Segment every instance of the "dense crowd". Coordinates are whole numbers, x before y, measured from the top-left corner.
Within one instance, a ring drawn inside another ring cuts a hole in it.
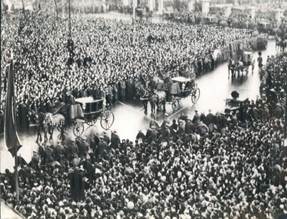
[[[28,218],[176,218],[255,218],[266,219],[287,213],[287,151],[284,145],[284,122],[283,113],[278,113],[276,106],[280,105],[282,98],[280,90],[285,86],[282,79],[286,76],[286,55],[277,57],[269,57],[262,73],[262,98],[255,101],[246,100],[237,102],[239,108],[228,108],[224,114],[200,114],[196,111],[192,120],[183,115],[177,120],[163,122],[160,126],[153,121],[146,133],[139,132],[134,143],[127,139],[121,140],[115,131],[110,136],[105,133],[101,136],[94,135],[86,139],[67,140],[64,144],[50,145],[42,145],[29,164],[22,162],[19,172],[21,192],[21,200],[16,204],[15,199],[13,174],[8,171],[1,175],[1,185],[2,197],[17,210]],[[277,98],[268,94],[274,90]]]
[[[6,16],[3,21],[1,48],[2,53],[8,47],[12,47],[14,52],[14,66],[16,73],[16,92],[17,100],[20,110],[21,118],[26,118],[27,112],[37,109],[41,111],[49,110],[57,102],[65,100],[65,94],[70,93],[77,97],[92,95],[98,98],[108,93],[115,97],[120,96],[121,90],[125,90],[129,83],[135,85],[138,80],[146,80],[152,77],[170,73],[183,75],[193,72],[201,74],[215,65],[217,61],[213,51],[226,47],[235,40],[251,38],[251,31],[201,25],[192,26],[172,23],[166,24],[141,23],[129,24],[115,21],[94,19],[89,17],[72,19],[72,36],[73,42],[72,60],[69,56],[69,52],[67,48],[67,40],[68,34],[67,21],[39,13],[27,13],[19,22],[18,18]],[[0,73],[4,76],[5,72],[3,67]],[[5,92],[2,92],[2,101],[4,101]]]
[[[125,139],[120,139],[116,132],[112,132],[110,137],[106,132],[101,136],[93,135],[86,139],[78,138],[74,141],[67,139],[54,145],[42,144],[34,155],[30,163],[20,162],[19,172],[20,200],[16,203],[14,174],[8,171],[0,175],[0,183],[1,197],[28,219],[49,218],[53,219],[92,218],[202,218],[267,219],[287,212],[287,151],[283,144],[284,135],[283,131],[284,115],[281,106],[285,100],[282,91],[287,71],[286,56],[269,57],[262,71],[261,100],[237,102],[239,107],[227,110],[223,113],[196,114],[191,119],[183,115],[177,120],[165,121],[160,125],[153,121],[146,132],[139,132],[135,142]],[[32,109],[46,110],[53,107],[54,102],[65,100],[65,94],[70,92],[76,97],[91,95],[102,98],[108,92],[114,98],[128,98],[137,81],[168,73],[186,74],[191,71],[202,72],[209,68],[212,61],[212,52],[216,49],[227,45],[234,40],[247,38],[251,35],[250,31],[202,25],[187,26],[183,24],[128,24],[102,20],[73,21],[73,37],[75,48],[72,62],[66,47],[67,35],[64,21],[56,21],[47,16],[27,14],[29,22],[25,24],[4,26],[7,32],[1,33],[4,38],[2,46],[12,45],[15,53],[17,100],[20,107]]]
[[[266,111],[265,107],[268,103],[264,99],[256,102],[246,101],[238,111],[224,114],[195,114],[192,120],[183,116],[170,124],[164,122],[160,127],[153,123],[146,133],[140,132],[135,143],[128,140],[120,140],[116,133],[112,133],[111,138],[106,135],[100,137],[94,136],[87,142],[81,139],[63,144],[42,146],[39,151],[39,155],[35,154],[30,164],[23,164],[19,172],[21,191],[21,198],[19,203],[15,203],[13,174],[8,172],[1,176],[1,182],[2,197],[17,210],[28,218],[173,218],[271,218],[275,215],[287,213],[287,188],[286,184],[287,174],[286,150],[282,149],[283,129],[283,122],[281,117],[262,116]],[[209,127],[208,131],[202,131],[205,126]],[[74,182],[75,173],[78,181]]]
[[[197,24],[202,23],[221,26],[225,27],[227,26],[233,28],[247,29],[256,30],[261,33],[265,33],[269,34],[274,35],[278,24],[276,19],[274,18],[274,14],[270,12],[268,13],[260,12],[256,12],[254,17],[252,19],[251,10],[244,9],[246,10],[241,9],[233,8],[230,15],[227,17],[223,14],[221,10],[217,9],[211,10],[214,8],[211,8],[209,14],[205,16],[198,12],[188,12],[168,14],[166,15],[166,19],[173,21],[192,24]],[[281,19],[284,21],[284,18]]]
[[[256,28],[256,24],[253,20],[249,11],[245,10],[239,10],[233,9],[228,19],[231,26],[238,28]]]
[[[276,56],[271,56],[267,58],[267,63],[265,67],[263,69],[261,73],[262,81],[261,88],[260,88],[263,95],[265,95],[268,100],[276,104],[284,105],[287,87],[286,78],[287,80],[287,59],[286,54],[282,54],[284,55]]]

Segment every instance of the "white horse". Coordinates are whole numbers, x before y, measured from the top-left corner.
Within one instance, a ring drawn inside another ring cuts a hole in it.
[[[46,113],[45,116],[45,120],[43,121],[47,124],[53,125],[51,126],[53,127],[58,127],[65,124],[65,118],[62,114],[58,114]]]

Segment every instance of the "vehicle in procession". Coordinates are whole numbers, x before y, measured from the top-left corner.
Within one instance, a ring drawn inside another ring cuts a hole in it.
[[[112,126],[114,122],[114,115],[113,113],[106,104],[105,98],[95,99],[92,96],[80,98],[74,98],[70,96],[72,100],[67,103],[61,103],[51,112],[46,113],[42,116],[44,117],[42,122],[47,125],[57,129],[60,133],[58,137],[60,139],[62,139],[64,135],[66,129],[71,128],[73,133],[76,137],[80,137],[84,132],[88,128],[94,127],[99,119],[101,128],[105,130],[109,130]]]
[[[81,98],[75,99],[76,102],[75,107],[78,108],[79,112],[74,115],[79,115],[74,118],[73,124],[74,124],[73,128],[73,132],[75,136],[79,136],[82,135],[85,130],[85,124],[89,126],[87,127],[91,127],[95,126],[97,121],[99,120],[101,128],[105,130],[109,130],[112,126],[114,122],[114,115],[107,105],[106,102],[105,98],[97,99],[92,98],[94,97],[83,97],[85,98]]]
[[[151,109],[152,113],[155,113],[156,108],[156,106],[158,111],[162,111],[165,112],[166,110],[166,104],[170,104],[172,107],[173,111],[177,110],[179,108],[180,104],[180,100],[183,99],[190,97],[191,102],[194,104],[197,102],[200,96],[200,90],[198,86],[195,82],[194,79],[182,76],[178,76],[176,77],[168,78],[164,81],[160,80],[157,82],[156,89],[152,92],[150,97]]]

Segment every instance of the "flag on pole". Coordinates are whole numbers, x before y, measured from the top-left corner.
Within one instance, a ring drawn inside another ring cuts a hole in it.
[[[6,104],[4,118],[4,137],[6,146],[11,154],[15,157],[17,152],[21,146],[21,144],[17,133],[15,119],[15,107],[14,86],[14,77],[13,64],[13,60],[10,60],[10,64],[6,67],[9,68],[8,77],[7,93],[6,100]]]

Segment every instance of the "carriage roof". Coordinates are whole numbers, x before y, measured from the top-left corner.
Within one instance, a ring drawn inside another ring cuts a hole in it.
[[[98,99],[94,99],[94,98],[90,96],[88,97],[76,98],[75,101],[77,103],[83,104],[92,103],[101,102],[105,99],[102,98]]]
[[[252,55],[254,54],[250,51],[246,50],[244,52],[245,55]]]
[[[174,82],[185,83],[190,82],[193,80],[191,78],[181,77],[183,76],[180,76],[172,78],[172,81]]]

